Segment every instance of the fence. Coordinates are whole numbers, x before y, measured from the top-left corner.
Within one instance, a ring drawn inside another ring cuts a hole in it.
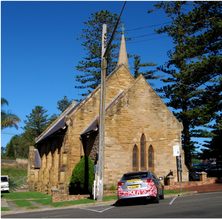
[[[10,177],[9,180],[10,178],[9,185],[9,189],[12,190],[20,186],[21,185],[26,183],[27,177],[28,176],[23,177],[25,176],[20,176],[16,177]]]

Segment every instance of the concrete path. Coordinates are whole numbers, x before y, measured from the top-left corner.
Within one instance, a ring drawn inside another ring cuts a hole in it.
[[[7,203],[6,199],[1,198],[1,207],[9,207],[8,203]]]

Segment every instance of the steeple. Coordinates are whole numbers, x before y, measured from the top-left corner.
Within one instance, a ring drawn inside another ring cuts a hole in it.
[[[127,54],[125,41],[124,34],[124,26],[122,26],[122,38],[120,48],[119,57],[117,65],[124,64],[128,69],[129,67]]]

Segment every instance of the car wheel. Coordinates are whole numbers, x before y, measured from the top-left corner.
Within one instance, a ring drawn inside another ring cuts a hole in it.
[[[158,193],[156,197],[152,197],[154,198],[152,199],[153,203],[159,203],[159,196]]]
[[[164,199],[164,191],[163,186],[161,190],[161,195],[159,197],[160,199]]]

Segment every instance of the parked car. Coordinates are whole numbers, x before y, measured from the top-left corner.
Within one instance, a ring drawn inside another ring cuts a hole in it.
[[[159,203],[159,199],[164,199],[164,187],[161,183],[160,180],[164,179],[162,177],[158,178],[157,177],[154,172],[146,171],[135,171],[137,172],[132,172],[126,173],[122,176],[121,180],[118,183],[118,199],[119,201],[125,199],[138,198],[142,198],[151,199],[154,203]]]
[[[192,167],[194,168],[189,168],[189,181],[199,181],[200,179],[200,174],[201,172],[205,172],[205,169],[203,168],[197,167],[199,168]]]
[[[218,166],[218,168],[215,164],[214,166],[212,166],[208,168],[205,170],[207,173],[207,177],[222,177],[222,166]]]
[[[9,179],[8,175],[3,175],[5,176],[1,176],[1,192],[5,191],[8,192],[9,192]]]

